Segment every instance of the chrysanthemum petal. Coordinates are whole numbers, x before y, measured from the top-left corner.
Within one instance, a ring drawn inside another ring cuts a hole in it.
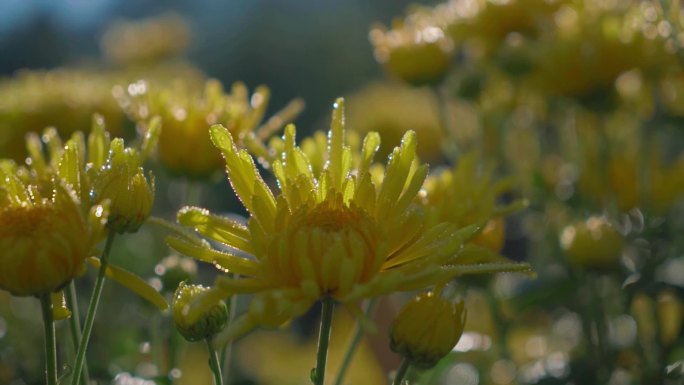
[[[339,191],[341,187],[344,176],[343,159],[344,137],[345,133],[344,128],[344,99],[338,98],[334,104],[331,127],[329,132],[328,143],[328,151],[329,157],[325,169],[329,171],[332,182],[332,186]]]
[[[394,149],[389,160],[381,188],[378,197],[378,206],[376,208],[378,215],[386,215],[395,205],[403,191],[413,163],[415,158],[416,142],[414,131],[408,131],[402,139],[401,146]]]
[[[488,264],[466,265],[451,265],[443,268],[441,274],[447,277],[453,278],[464,275],[479,274],[486,274],[506,272],[514,272],[525,273],[531,276],[536,275],[530,265],[526,263],[486,263]]]
[[[374,157],[380,146],[381,141],[380,136],[377,132],[369,132],[364,138],[362,146],[363,146],[362,153],[362,159],[358,169],[358,173],[359,177],[361,177],[368,172],[370,166],[372,162]]]
[[[208,238],[225,244],[236,249],[249,253],[253,253],[253,249],[251,244],[249,231],[246,226],[235,221],[229,218],[212,214],[208,210],[196,207],[186,206],[178,211],[177,218],[178,222],[183,225],[192,227],[201,234]]]
[[[510,263],[509,259],[491,250],[490,248],[481,246],[474,244],[466,244],[456,257],[449,260],[449,264],[460,265],[483,264],[490,263]]]
[[[400,199],[396,203],[394,207],[394,212],[399,214],[404,212],[410,204],[414,201],[426,178],[428,173],[428,165],[423,165],[417,167],[410,177]]]
[[[225,270],[237,274],[251,276],[256,276],[260,274],[261,269],[259,263],[255,261],[240,257],[204,246],[188,242],[184,239],[175,236],[171,236],[166,238],[168,245],[180,253],[191,256],[201,261],[212,263]]]
[[[162,295],[158,292],[144,280],[138,276],[122,268],[109,264],[105,270],[105,275],[109,278],[127,288],[152,304],[161,310],[165,310],[168,308],[168,304]],[[91,257],[87,259],[89,264],[99,270],[101,264],[99,258]]]
[[[253,211],[252,202],[252,198],[255,193],[255,185],[258,189],[258,193],[264,195],[265,202],[272,204],[275,210],[275,200],[270,190],[265,184],[258,171],[251,156],[244,150],[238,151],[234,144],[230,132],[224,127],[220,125],[215,125],[210,127],[210,135],[213,143],[222,153],[226,161],[226,168],[229,180],[234,190],[244,205],[251,214]]]
[[[84,149],[81,146],[77,140],[69,140],[64,148],[60,162],[59,161],[58,171],[60,178],[70,185],[79,195],[80,200],[84,198],[81,189],[81,176],[80,171],[83,166],[79,163],[82,161]]]
[[[92,164],[94,169],[100,169],[105,163],[107,159],[110,146],[110,142],[109,135],[105,129],[103,116],[95,115],[92,122],[91,131],[88,137],[88,163]]]

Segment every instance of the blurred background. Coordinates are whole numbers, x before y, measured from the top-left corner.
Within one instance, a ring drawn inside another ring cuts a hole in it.
[[[309,130],[315,122],[321,124],[335,98],[352,92],[382,73],[372,57],[372,48],[368,43],[368,26],[375,21],[389,22],[412,2],[401,0],[328,2],[263,0],[218,2],[212,1],[125,1],[109,0],[87,1],[25,1],[3,0],[0,4],[0,73],[8,77],[22,69],[51,69],[64,66],[88,68],[111,68],[120,64],[108,57],[102,40],[109,28],[124,20],[130,21],[173,14],[182,18],[187,34],[177,58],[187,60],[208,76],[229,84],[240,79],[251,88],[266,83],[273,91],[273,106],[281,106],[294,97],[303,97],[308,106],[301,116],[301,129]]]

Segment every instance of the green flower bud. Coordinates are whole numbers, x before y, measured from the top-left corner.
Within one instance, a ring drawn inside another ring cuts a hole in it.
[[[123,139],[116,138],[111,142],[108,160],[96,176],[92,188],[91,195],[95,203],[101,202],[108,199],[110,203],[110,209],[109,226],[112,230],[120,233],[137,231],[150,214],[154,198],[154,177],[150,174],[150,181],[146,178],[137,152],[130,148],[124,148]]]
[[[227,325],[228,319],[228,307],[224,301],[219,301],[194,322],[190,322],[188,315],[188,304],[203,293],[210,289],[199,285],[191,285],[181,282],[174,295],[173,302],[173,316],[175,325],[177,329],[185,339],[192,342],[210,338],[222,330]]]
[[[462,335],[467,313],[462,302],[454,303],[431,293],[425,293],[415,297],[403,307],[394,322],[390,331],[391,343],[391,349],[409,360],[413,366],[425,369],[435,365],[452,350]]]

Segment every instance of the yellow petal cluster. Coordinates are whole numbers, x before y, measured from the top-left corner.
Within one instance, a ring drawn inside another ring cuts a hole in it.
[[[211,127],[211,139],[223,154],[230,183],[250,215],[247,225],[188,206],[178,213],[178,222],[192,227],[208,238],[228,246],[230,250],[217,250],[205,244],[178,237],[170,237],[168,243],[179,252],[210,262],[234,275],[217,277],[214,288],[189,308],[191,318],[227,295],[249,293],[255,294],[248,311],[228,327],[225,338],[234,338],[258,325],[276,326],[307,311],[315,301],[327,297],[350,306],[358,300],[397,291],[416,290],[447,281],[461,274],[511,270],[527,270],[529,266],[512,264],[482,265],[458,265],[459,252],[464,242],[478,230],[474,225],[463,227],[452,223],[428,224],[423,209],[414,203],[428,172],[428,166],[417,161],[415,133],[409,131],[388,159],[382,180],[373,180],[369,171],[380,142],[379,136],[372,132],[365,137],[359,154],[353,154],[345,142],[344,102],[340,99],[336,102],[328,138],[327,159],[323,170],[315,174],[306,155],[295,143],[295,127],[287,126],[284,136],[284,149],[280,158],[273,162],[272,169],[279,186],[279,193],[274,193],[264,181],[247,151],[237,149],[229,131],[220,125]]]

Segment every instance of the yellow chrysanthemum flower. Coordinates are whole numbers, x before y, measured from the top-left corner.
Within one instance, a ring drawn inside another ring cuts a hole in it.
[[[115,95],[121,105],[134,120],[145,130],[149,120],[156,116],[160,116],[162,128],[157,149],[160,162],[173,174],[201,178],[220,170],[223,164],[220,154],[211,143],[206,126],[217,124],[222,124],[228,128],[236,142],[267,162],[273,159],[263,142],[286,123],[292,121],[303,109],[303,101],[296,99],[269,120],[262,124],[270,96],[270,90],[265,86],[259,86],[250,97],[247,87],[241,82],[234,83],[230,93],[225,92],[221,83],[215,80],[208,80],[202,92],[193,85],[184,83],[176,83],[173,87],[159,88],[145,81],[140,81],[129,85],[125,90],[120,87],[115,90]]]
[[[454,223],[460,227],[475,223],[482,225],[477,236],[470,242],[475,245],[483,246],[496,253],[500,251],[503,245],[505,232],[502,217],[525,206],[525,201],[519,200],[507,205],[502,205],[498,203],[500,195],[510,189],[511,180],[507,179],[495,181],[492,176],[492,169],[479,165],[477,153],[472,152],[460,157],[455,167],[443,170],[438,174],[429,176],[425,184],[425,194],[421,201],[427,210],[427,223],[434,224],[445,222]]]
[[[327,163],[318,176],[312,172],[307,157],[295,143],[295,128],[291,125],[285,129],[283,157],[273,162],[273,170],[281,191],[277,195],[268,187],[256,169],[254,161],[245,150],[237,150],[229,130],[220,126],[211,127],[212,140],[225,156],[228,177],[234,190],[251,216],[246,226],[228,218],[220,217],[198,208],[186,207],[178,213],[179,223],[193,227],[209,238],[229,246],[233,251],[223,251],[178,237],[172,237],[167,241],[177,251],[214,264],[234,275],[218,277],[212,290],[188,309],[190,318],[201,313],[227,295],[250,293],[255,294],[247,313],[236,319],[225,332],[222,339],[232,339],[259,325],[277,326],[306,312],[316,300],[329,297],[359,312],[352,304],[361,299],[403,290],[416,290],[449,280],[461,274],[530,269],[526,264],[461,265],[457,254],[463,243],[477,230],[476,226],[461,227],[450,223],[427,225],[423,210],[413,203],[428,172],[428,166],[417,161],[415,134],[409,130],[390,156],[381,182],[373,182],[369,172],[381,138],[375,133],[368,133],[363,142],[359,166],[352,167],[352,152],[345,144],[343,100],[339,99],[335,105],[328,141]]]
[[[0,166],[1,181],[0,190],[0,288],[18,296],[35,295],[57,291],[77,275],[84,267],[83,263],[90,254],[95,244],[100,240],[105,229],[108,213],[107,205],[97,205],[92,207],[87,215],[82,215],[80,203],[74,191],[61,180],[55,180],[49,195],[44,196],[36,185],[27,185],[18,177],[16,167],[8,162]]]
[[[75,199],[79,215],[85,217],[102,205],[107,207],[106,221],[108,230],[119,231],[123,229],[131,230],[141,224],[141,220],[149,214],[152,192],[139,166],[145,156],[154,147],[158,125],[154,125],[143,139],[139,149],[124,148],[121,139],[110,140],[102,116],[94,115],[91,131],[86,140],[82,132],[76,132],[64,144],[55,129],[47,129],[43,135],[29,134],[27,138],[27,148],[30,155],[26,162],[28,167],[7,167],[5,173],[29,188],[34,196],[52,196],[56,185],[63,185]],[[116,266],[108,266],[105,272],[106,276],[121,284],[161,309],[168,307],[163,297],[140,277]],[[92,256],[96,245],[105,238],[106,230],[93,233],[93,238],[86,238],[82,235],[74,235],[76,241],[80,241],[87,254],[80,259],[97,268],[101,265],[99,259]],[[59,234],[61,230],[68,231],[68,226],[60,226],[54,233]],[[3,189],[12,184],[7,180]],[[65,220],[70,216],[61,213]],[[83,271],[83,263],[78,268]]]

